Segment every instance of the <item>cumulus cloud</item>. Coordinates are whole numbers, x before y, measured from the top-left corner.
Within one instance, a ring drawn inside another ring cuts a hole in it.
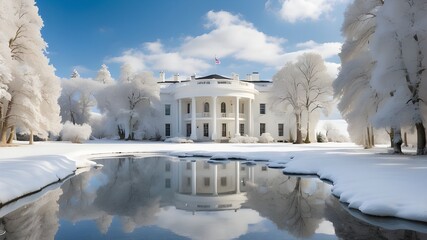
[[[129,63],[135,69],[139,71],[145,70],[156,71],[164,70],[165,71],[190,75],[194,73],[200,73],[211,69],[214,65],[213,57],[217,56],[223,59],[230,58],[236,61],[246,62],[260,64],[267,68],[281,68],[286,62],[295,60],[301,54],[307,52],[314,52],[318,53],[325,59],[335,56],[339,53],[341,47],[341,43],[334,42],[328,43],[318,43],[312,40],[297,44],[291,47],[297,51],[287,52],[285,50],[286,39],[268,35],[258,29],[251,23],[246,21],[239,15],[234,15],[230,12],[222,11],[215,12],[210,10],[206,15],[206,33],[196,36],[188,36],[175,48],[169,49],[159,40],[142,44],[142,48],[126,50],[121,56],[112,58],[108,61],[120,63]]]
[[[266,8],[273,9],[278,12],[279,16],[284,20],[291,23],[294,23],[298,21],[311,20],[318,20],[322,16],[330,14],[334,9],[335,6],[340,3],[346,2],[349,0],[270,0],[265,4]],[[277,2],[277,4],[273,4],[273,2]],[[274,6],[279,5],[278,8]]]

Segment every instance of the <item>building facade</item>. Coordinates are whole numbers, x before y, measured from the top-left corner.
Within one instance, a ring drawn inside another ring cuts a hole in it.
[[[197,78],[193,76],[187,80],[179,80],[179,76],[175,76],[173,81],[165,81],[164,73],[160,72],[160,99],[163,110],[157,127],[163,137],[186,137],[196,141],[220,141],[229,139],[236,136],[249,136],[258,137],[265,133],[270,133],[276,141],[283,141],[287,139],[285,117],[283,113],[272,110],[270,96],[272,81],[259,80],[259,74],[255,72],[247,75],[246,80],[240,80],[238,75],[234,75],[230,78],[215,74]]]

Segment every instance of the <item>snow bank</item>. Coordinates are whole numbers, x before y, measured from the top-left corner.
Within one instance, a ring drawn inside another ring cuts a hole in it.
[[[259,138],[259,142],[262,143],[272,143],[274,142],[274,138],[272,137],[270,133],[263,133]]]
[[[193,140],[191,140],[184,138],[174,137],[172,138],[168,138],[164,140],[164,142],[171,143],[193,143]]]
[[[425,183],[427,179],[427,164],[426,157],[402,156],[379,154],[375,154],[366,150],[352,153],[340,151],[323,152],[314,156],[301,154],[291,161],[287,163],[283,173],[306,174],[316,174],[322,179],[327,179],[333,182],[332,194],[339,198],[341,202],[348,203],[350,208],[357,209],[366,214],[381,216],[387,216],[427,222],[427,191],[422,190],[426,187],[420,183]]]
[[[1,160],[0,165],[1,172],[0,183],[0,206],[20,196],[35,192],[52,183],[57,182],[73,174],[76,167],[75,162],[64,157],[60,156],[43,156],[43,158],[10,159],[6,160]]]

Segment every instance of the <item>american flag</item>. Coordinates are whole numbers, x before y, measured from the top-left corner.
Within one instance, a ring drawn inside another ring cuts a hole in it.
[[[215,64],[220,64],[222,62],[219,60],[220,59],[215,56]]]

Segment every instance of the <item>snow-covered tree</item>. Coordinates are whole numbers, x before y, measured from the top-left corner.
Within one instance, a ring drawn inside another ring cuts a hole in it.
[[[92,109],[96,106],[96,102],[95,95],[97,91],[103,87],[103,84],[97,81],[95,81],[89,78],[82,78],[75,69],[70,79],[61,79],[61,84],[62,90],[61,95],[59,99],[59,103],[61,107],[61,114],[63,122],[69,121],[74,124],[78,124],[89,123],[90,118]]]
[[[272,98],[277,102],[283,103],[285,108],[291,109],[294,114],[296,121],[297,136],[296,143],[302,143],[302,134],[301,125],[303,112],[306,113],[306,137],[305,142],[309,144],[311,132],[310,124],[312,120],[310,115],[322,109],[327,110],[331,101],[332,93],[331,85],[332,83],[332,77],[328,74],[323,60],[320,55],[313,53],[306,53],[299,56],[296,63],[288,63],[273,76],[273,94]]]
[[[368,148],[372,147],[373,143],[373,130],[370,123],[370,119],[376,112],[380,101],[380,97],[370,84],[371,76],[375,63],[371,56],[369,43],[372,39],[372,35],[375,31],[376,27],[376,15],[379,7],[383,4],[383,0],[356,0],[347,7],[344,22],[341,29],[345,39],[340,55],[341,61],[341,69],[339,74],[333,85],[335,97],[340,99],[338,107],[343,117],[348,123],[348,130],[353,141]]]
[[[0,123],[1,139],[2,143],[6,142],[8,134],[12,135],[16,126],[22,131],[31,134],[36,134],[44,138],[48,137],[48,132],[58,133],[60,129],[59,105],[56,103],[60,93],[59,81],[54,73],[54,69],[50,64],[45,52],[47,46],[42,37],[40,31],[43,26],[42,20],[38,14],[38,9],[35,5],[34,0],[18,0],[16,1],[3,1],[1,9],[5,17],[0,19],[2,26],[2,36],[0,37],[1,61],[7,64],[6,69],[6,75],[10,74],[10,80],[7,84],[7,90],[10,96],[3,97],[0,111],[1,115]],[[7,46],[9,59],[3,54],[6,45]],[[2,90],[5,82],[2,76]],[[27,106],[22,106],[22,104],[27,104]]]
[[[155,78],[149,73],[132,73],[128,72],[121,75],[133,76],[126,81],[122,81],[116,84],[110,85],[99,91],[97,95],[98,107],[109,118],[114,120],[115,124],[114,128],[117,128],[120,139],[134,140],[137,134],[142,137],[151,129],[154,122],[152,118],[154,109],[154,105],[158,103],[159,99],[159,89]]]
[[[401,145],[402,141],[400,134],[400,127],[416,126],[417,132],[417,155],[426,154],[426,146],[425,119],[423,115],[427,93],[426,89],[427,81],[426,69],[427,63],[425,57],[427,54],[427,6],[425,1],[419,0],[391,0],[385,1],[377,15],[377,28],[373,38],[372,55],[376,62],[372,80],[372,86],[384,97],[383,104],[374,118],[375,125],[383,127],[390,127],[396,129],[394,139],[395,143]]]
[[[296,122],[296,139],[295,143],[301,144],[302,142],[301,117],[304,106],[304,104],[300,96],[303,94],[298,77],[298,73],[293,63],[289,62],[273,76],[273,101],[279,104],[283,104],[285,109],[286,110],[290,110],[294,114]]]
[[[96,76],[95,80],[104,84],[109,84],[113,83],[114,79],[112,78],[107,66],[104,64],[102,64],[101,68],[98,72],[97,76]]]
[[[305,53],[299,57],[296,66],[300,76],[300,80],[303,91],[302,100],[304,108],[307,114],[307,123],[305,144],[310,142],[310,136],[311,132],[310,127],[311,114],[316,112],[319,110],[325,110],[326,113],[330,107],[332,92],[332,77],[328,73],[324,61],[320,55],[315,53]]]

